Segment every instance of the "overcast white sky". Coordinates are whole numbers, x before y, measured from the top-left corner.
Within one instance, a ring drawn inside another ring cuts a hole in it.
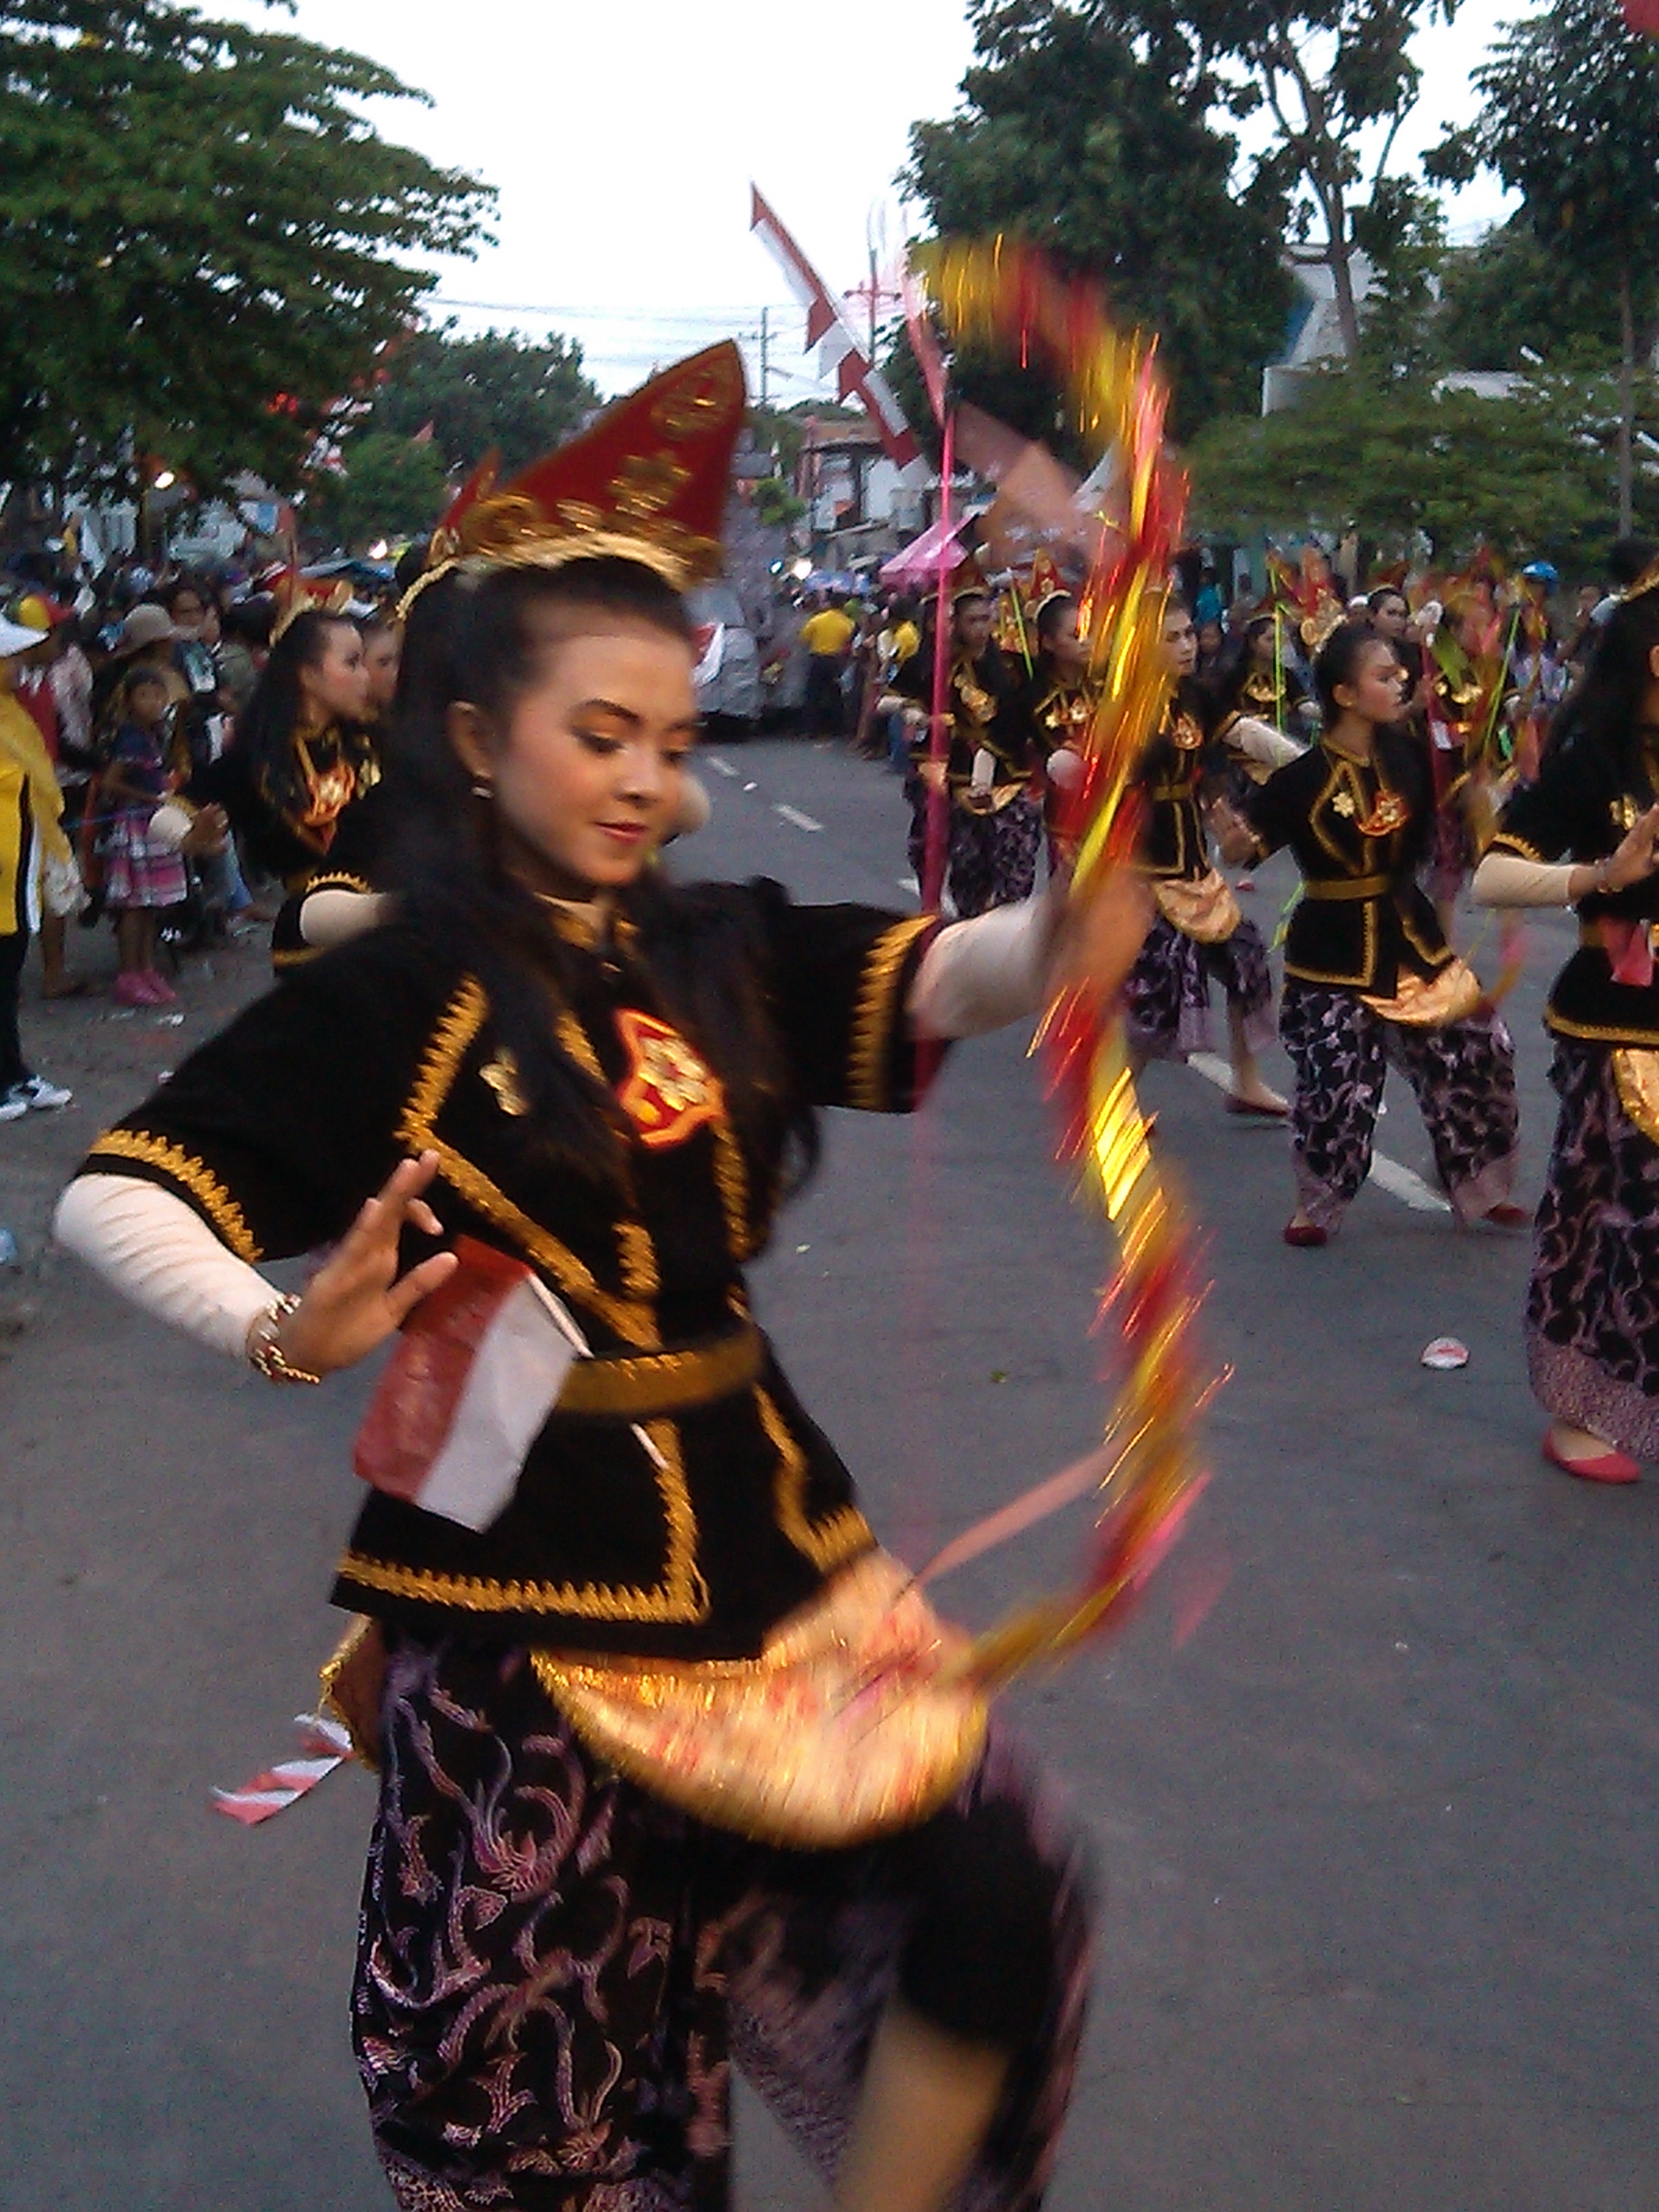
[[[435,160],[478,173],[499,189],[496,245],[445,270],[439,293],[465,327],[556,328],[581,337],[594,378],[607,393],[632,387],[653,368],[721,335],[757,334],[763,304],[773,308],[772,396],[785,403],[816,388],[800,350],[801,315],[747,225],[751,176],[836,290],[862,280],[869,228],[895,249],[906,232],[893,188],[913,119],[950,113],[971,48],[962,0],[896,0],[864,10],[798,0],[299,0],[290,17],[250,0],[205,0],[205,12],[254,20],[370,54],[433,97],[432,107],[389,106],[379,126]],[[1498,22],[1518,12],[1519,0],[1465,0],[1457,24],[1421,41],[1427,93],[1412,133],[1414,147],[1467,111],[1467,75]],[[1459,234],[1498,211],[1496,188],[1478,186],[1452,211]]]

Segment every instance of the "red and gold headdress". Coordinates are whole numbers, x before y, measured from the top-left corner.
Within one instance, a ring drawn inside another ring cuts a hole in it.
[[[1039,619],[1046,607],[1054,599],[1076,597],[1066,587],[1053,556],[1045,549],[1034,556],[1027,595],[1027,607],[1029,617],[1033,624]]]
[[[619,556],[651,568],[677,590],[719,572],[720,532],[734,452],[747,404],[741,359],[737,345],[726,340],[673,367],[611,406],[581,435],[498,488],[493,465],[483,464],[454,500],[433,536],[427,569],[404,601],[456,566],[475,572],[499,567],[557,568],[578,558]]]
[[[950,597],[953,607],[968,598],[995,599],[995,594],[987,576],[977,548],[969,551],[952,571],[950,581]]]
[[[286,567],[269,580],[268,587],[277,605],[270,635],[273,645],[301,614],[313,612],[343,617],[352,603],[352,587],[346,577],[308,577],[294,567]]]

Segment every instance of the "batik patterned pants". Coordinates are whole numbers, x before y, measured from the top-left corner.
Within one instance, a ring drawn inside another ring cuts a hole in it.
[[[1266,945],[1255,925],[1243,919],[1229,938],[1205,944],[1185,935],[1160,913],[1149,931],[1126,984],[1127,1029],[1131,1049],[1142,1059],[1185,1059],[1194,1052],[1210,1050],[1210,1004],[1211,979],[1220,982],[1229,1005],[1241,1015],[1246,1048],[1255,1054],[1272,1039],[1272,983]]]
[[[1561,1038],[1558,1038],[1551,1077],[1561,1100],[1543,1198],[1538,1213],[1524,1322],[1529,1368],[1535,1393],[1548,1413],[1643,1459],[1659,1460],[1659,1147],[1626,1117],[1618,1095],[1610,1046]]]
[[[953,804],[950,817],[949,885],[957,915],[964,919],[998,906],[1023,901],[1033,895],[1043,834],[1043,814],[1038,803],[1021,794],[995,812],[978,816]]]
[[[1075,2063],[1088,1975],[1089,1881],[1074,1833],[1000,1735],[953,1805],[919,1829],[849,1851],[788,1852],[753,1844],[685,1817],[592,1760],[541,1689],[525,1655],[448,1643],[393,1646],[384,1706],[382,1793],[365,1883],[353,2006],[355,2040],[378,2149],[404,2212],[721,2212],[729,2202],[728,2069],[734,2060],[828,2181],[838,2164],[875,2024],[893,1993],[948,2032],[1012,2054],[1004,2100],[960,2203],[965,2212],[1035,2212],[1049,2173]]]
[[[1436,1028],[1385,1022],[1352,990],[1311,985],[1287,976],[1281,997],[1280,1034],[1296,1069],[1291,1126],[1296,1185],[1301,1209],[1320,1228],[1333,1229],[1370,1172],[1375,1127],[1390,1059],[1409,1081],[1429,1134],[1440,1179],[1459,1219],[1471,1221],[1508,1198],[1512,1187],[1518,1130],[1513,1044],[1501,1019],[1490,1012]]]

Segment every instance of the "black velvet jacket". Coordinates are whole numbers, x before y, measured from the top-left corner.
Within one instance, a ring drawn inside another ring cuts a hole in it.
[[[1322,741],[1280,769],[1245,799],[1243,810],[1264,855],[1288,845],[1304,877],[1304,890],[1289,921],[1285,957],[1286,976],[1391,998],[1402,970],[1427,979],[1446,968],[1452,957],[1430,902],[1414,880],[1432,824],[1433,801],[1421,749],[1397,730],[1378,730],[1372,760],[1361,764]]]
[[[1079,744],[1088,728],[1097,688],[1084,678],[1067,679],[1040,654],[1030,673],[1017,682],[998,711],[995,727],[999,741],[1010,759],[1022,759],[1033,766],[1046,760],[1058,748]]]
[[[1545,862],[1591,863],[1612,855],[1638,816],[1659,800],[1659,730],[1643,732],[1634,759],[1622,765],[1599,747],[1570,742],[1545,760],[1537,783],[1517,789],[1504,808],[1491,849]],[[1603,919],[1659,929],[1659,878],[1649,878],[1617,893],[1589,896],[1578,906],[1586,940],[1556,976],[1548,1004],[1545,1020],[1549,1029],[1568,1036],[1645,1047],[1659,1046],[1659,979],[1645,986],[1614,982],[1615,962],[1597,938]]]
[[[1026,737],[1007,723],[1002,712],[1015,688],[1015,676],[1005,655],[993,645],[976,661],[959,652],[952,660],[949,678],[950,733],[946,763],[947,787],[959,797],[970,785],[976,752],[986,749],[994,758],[993,790],[998,791],[1024,785],[1030,774],[1034,760]],[[931,710],[933,667],[931,655],[924,648],[904,664],[893,681],[898,694]],[[912,757],[919,762],[929,757],[930,734],[924,729],[912,742]]]
[[[1160,728],[1142,753],[1134,781],[1147,811],[1142,840],[1142,866],[1153,877],[1193,881],[1208,875],[1212,865],[1200,803],[1206,780],[1224,772],[1227,760],[1218,741],[1236,714],[1222,708],[1209,689],[1194,678],[1185,678],[1173,691]]]
[[[435,1147],[442,1165],[430,1198],[448,1237],[465,1234],[527,1261],[571,1311],[596,1356],[574,1370],[589,1387],[582,1411],[556,1407],[531,1449],[513,1502],[482,1534],[371,1491],[340,1568],[336,1602],[416,1628],[561,1648],[697,1657],[752,1655],[772,1626],[872,1541],[842,1461],[802,1409],[749,1319],[742,1264],[766,1238],[782,1163],[747,1154],[726,1113],[718,1070],[669,1020],[626,923],[605,944],[572,951],[569,1002],[550,1006],[560,1044],[593,1082],[594,1110],[626,1132],[626,1188],[603,1187],[542,1149],[480,984],[395,923],[299,969],[92,1147],[87,1171],[142,1176],[191,1205],[230,1249],[251,1262],[301,1254],[339,1237],[401,1156]],[[728,920],[721,940],[758,982],[795,1095],[815,1104],[906,1110],[918,1080],[904,1007],[931,924],[855,906],[797,907],[774,883],[711,890]]]

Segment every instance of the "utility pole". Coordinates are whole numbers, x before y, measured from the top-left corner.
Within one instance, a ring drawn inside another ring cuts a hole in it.
[[[760,403],[763,407],[769,405],[769,308],[763,305],[761,312],[761,323],[760,337]]]

